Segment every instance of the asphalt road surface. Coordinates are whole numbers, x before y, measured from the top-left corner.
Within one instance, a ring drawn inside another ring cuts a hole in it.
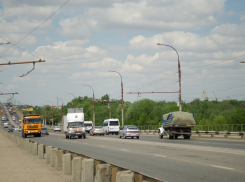
[[[51,130],[50,135],[44,135],[40,137],[27,136],[33,141],[47,145],[79,153],[117,165],[135,171],[169,182],[174,182],[179,181],[183,182],[198,181],[202,182],[232,181],[241,182],[245,181],[245,141],[198,139],[185,140],[182,138],[170,140],[165,138],[159,139],[157,135],[153,136],[140,136],[140,139],[119,139],[117,135],[101,136],[89,136],[88,134],[86,139],[80,139],[76,138],[72,139],[65,139],[65,136],[63,132],[52,132]],[[21,137],[21,132],[15,131],[12,133]]]

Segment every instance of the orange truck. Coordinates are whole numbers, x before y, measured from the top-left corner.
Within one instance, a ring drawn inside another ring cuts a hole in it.
[[[36,114],[31,114],[33,115],[23,115],[23,117],[21,123],[22,133],[22,137],[25,138],[28,136],[26,135],[34,135],[34,137],[41,137],[41,126],[40,115]]]

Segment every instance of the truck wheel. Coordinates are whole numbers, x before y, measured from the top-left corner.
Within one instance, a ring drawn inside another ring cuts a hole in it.
[[[83,135],[84,139],[86,138],[86,134]]]
[[[137,139],[139,139],[139,136],[137,136]]]
[[[159,139],[162,139],[163,137],[163,135],[159,135]]]
[[[186,139],[190,139],[190,138],[189,134],[187,137],[186,135]]]
[[[178,135],[175,135],[175,139],[178,139]]]

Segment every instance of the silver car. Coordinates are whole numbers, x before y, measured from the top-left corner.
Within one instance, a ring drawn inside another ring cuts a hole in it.
[[[133,139],[135,136],[138,140],[140,135],[138,128],[136,126],[132,125],[125,125],[121,130],[120,128],[119,134],[119,138],[123,137],[123,138],[127,139],[125,138],[130,137]]]
[[[105,132],[103,128],[101,127],[103,126],[94,126],[93,129],[90,130],[90,136],[99,135],[103,135],[104,137]]]

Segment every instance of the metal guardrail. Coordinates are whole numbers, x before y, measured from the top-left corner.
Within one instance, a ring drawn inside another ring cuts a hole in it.
[[[191,130],[199,131],[197,130],[206,131],[222,131],[239,132],[245,132],[245,124],[221,124],[219,125],[195,125],[193,129]],[[143,126],[136,126],[140,129],[138,130],[159,130],[157,129],[161,126],[159,125],[147,125]]]
[[[221,131],[192,131],[193,134],[199,134],[200,137],[202,134],[209,135],[211,135],[211,137],[214,137],[214,135],[224,135],[226,139],[227,138],[229,137],[227,136],[241,136],[242,139],[245,138],[245,132],[237,132]]]
[[[245,139],[245,132],[237,132],[221,131],[192,131],[192,134],[199,134],[199,136],[204,135],[211,135],[211,137],[214,137],[214,135],[224,135],[226,139],[227,138],[229,137],[227,136],[241,136],[241,139]],[[148,134],[152,134],[154,135],[158,133],[158,130],[139,130],[141,134],[144,133]]]

